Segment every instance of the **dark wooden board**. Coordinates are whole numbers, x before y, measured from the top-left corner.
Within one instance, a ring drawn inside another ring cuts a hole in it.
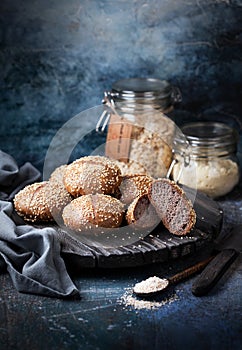
[[[222,224],[223,214],[217,203],[208,197],[198,192],[194,204],[197,217],[195,228],[187,236],[179,237],[171,234],[161,225],[157,226],[153,231],[143,238],[129,244],[126,240],[124,244],[117,247],[108,247],[100,245],[96,246],[77,239],[76,237],[71,235],[59,227],[56,227],[57,233],[62,245],[62,251],[63,257],[70,268],[74,269],[91,268],[118,268],[139,266],[153,263],[166,261],[192,254],[206,245],[210,242],[219,234]]]

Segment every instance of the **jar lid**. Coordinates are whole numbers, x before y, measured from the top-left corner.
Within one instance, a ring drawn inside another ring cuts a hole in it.
[[[211,146],[220,147],[220,146],[224,147],[237,144],[237,134],[235,130],[227,125],[222,123],[216,122],[208,122],[195,122],[184,125],[181,129],[186,136],[189,142],[192,146],[196,146],[211,147]]]
[[[218,122],[211,122],[205,121],[203,122],[195,122],[189,123],[181,127],[181,130],[189,144],[189,152],[191,152],[190,156],[195,157],[222,156],[226,154],[234,153],[237,149],[238,135],[234,129],[225,124]],[[174,141],[174,150],[183,153],[185,148],[187,148],[187,144],[181,139],[180,139],[178,134]]]
[[[114,97],[124,100],[130,100],[142,98],[149,99],[164,99],[170,97],[172,93],[172,87],[170,83],[165,80],[161,80],[153,78],[132,78],[128,79],[123,79],[118,81],[113,84],[112,89],[113,94],[114,92]]]

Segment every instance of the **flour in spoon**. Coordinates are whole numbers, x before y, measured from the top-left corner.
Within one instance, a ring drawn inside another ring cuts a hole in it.
[[[168,286],[169,282],[167,279],[162,279],[158,277],[154,276],[147,279],[136,284],[135,283],[134,289],[133,289],[136,294],[142,294],[151,293],[165,289]]]

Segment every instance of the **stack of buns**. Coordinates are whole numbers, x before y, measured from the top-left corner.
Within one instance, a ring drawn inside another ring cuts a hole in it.
[[[102,228],[115,228],[131,224],[133,229],[142,229],[153,228],[161,221],[168,230],[173,234],[181,236],[190,232],[195,225],[196,215],[191,202],[180,187],[170,180],[164,178],[156,179],[147,174],[142,173],[131,173],[130,168],[128,173],[124,173],[122,168],[117,161],[103,156],[85,156],[69,164],[58,167],[51,175],[48,181],[39,182],[25,187],[14,197],[14,206],[17,213],[27,221],[40,222],[62,221],[66,228],[72,230],[80,232]]]

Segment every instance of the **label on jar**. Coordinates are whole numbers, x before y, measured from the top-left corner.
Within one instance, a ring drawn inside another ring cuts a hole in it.
[[[111,114],[106,141],[105,152],[106,156],[115,159],[125,162],[129,162],[129,156],[131,139],[132,129],[132,124],[127,120],[115,114]]]

